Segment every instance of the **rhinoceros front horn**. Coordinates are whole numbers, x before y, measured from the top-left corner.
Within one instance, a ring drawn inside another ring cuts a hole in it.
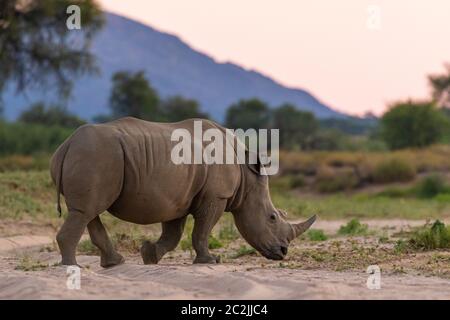
[[[293,229],[294,233],[294,237],[293,238],[297,237],[304,233],[306,230],[310,228],[313,223],[314,223],[317,217],[318,216],[314,215],[307,220],[303,222],[295,224],[292,224]]]

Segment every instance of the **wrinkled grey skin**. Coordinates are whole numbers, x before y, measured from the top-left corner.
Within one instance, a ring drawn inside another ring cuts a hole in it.
[[[145,264],[157,263],[166,252],[175,249],[182,235],[187,215],[192,214],[194,218],[192,241],[196,256],[194,263],[217,263],[218,258],[210,254],[208,248],[208,238],[214,226],[225,210],[232,212],[237,228],[247,242],[268,259],[284,259],[289,242],[309,228],[315,220],[315,216],[300,224],[289,224],[284,218],[284,213],[273,206],[268,189],[268,178],[259,174],[259,166],[246,164],[215,164],[175,165],[170,158],[171,151],[176,142],[170,140],[173,129],[183,128],[192,133],[194,119],[173,123],[155,123],[128,117],[104,124],[82,126],[58,148],[51,160],[51,175],[58,191],[58,210],[60,193],[64,194],[68,212],[67,218],[56,236],[62,257],[62,265],[77,265],[75,254],[77,245],[86,226],[93,243],[101,251],[101,266],[108,267],[122,263],[124,259],[113,247],[99,216],[104,210],[123,220],[139,224],[162,223],[162,234],[156,243],[144,242],[140,252]],[[203,120],[203,131],[209,128],[225,129],[211,121]]]

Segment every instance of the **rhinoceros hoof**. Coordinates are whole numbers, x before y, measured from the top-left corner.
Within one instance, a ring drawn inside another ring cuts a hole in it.
[[[157,246],[149,241],[144,241],[140,251],[141,252],[141,256],[143,260],[144,264],[157,264],[160,259],[159,258],[157,252]]]
[[[216,256],[212,255],[210,256],[197,256],[194,261],[193,263],[196,264],[202,263],[203,264],[213,264],[220,263],[220,256]]]
[[[100,263],[103,268],[107,268],[115,266],[121,264],[125,262],[125,260],[123,256],[117,253],[116,253],[111,257],[106,257],[108,258],[101,257],[101,263]]]

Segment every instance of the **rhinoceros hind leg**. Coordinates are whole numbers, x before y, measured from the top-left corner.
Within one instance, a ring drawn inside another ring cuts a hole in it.
[[[141,248],[141,254],[144,264],[157,264],[162,257],[169,251],[171,251],[175,249],[179,242],[183,233],[184,228],[187,216],[174,220],[162,223],[162,233],[160,237],[157,242],[153,244],[149,241],[144,241],[144,242]]]
[[[70,210],[67,218],[58,233],[56,237],[57,242],[61,252],[62,258],[61,265],[77,265],[76,258],[76,248],[79,241],[86,227],[88,220],[85,214],[78,211]]]
[[[114,266],[123,263],[125,260],[114,248],[101,221],[100,217],[96,216],[95,218],[88,223],[87,227],[93,244],[98,247],[101,253],[101,266],[105,268]]]

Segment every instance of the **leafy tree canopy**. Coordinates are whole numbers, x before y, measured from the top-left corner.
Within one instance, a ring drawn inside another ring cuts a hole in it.
[[[424,147],[437,142],[442,138],[448,121],[440,110],[436,108],[434,104],[429,102],[419,102],[407,101],[395,104],[381,117],[381,137],[391,149],[398,149],[412,147]]]
[[[208,114],[202,112],[199,105],[197,101],[192,99],[187,99],[180,96],[174,96],[162,101],[161,106],[161,110],[163,113],[166,121],[173,122],[181,121],[186,119],[193,118],[203,118],[207,119],[209,118]]]
[[[74,115],[68,112],[65,108],[57,106],[53,106],[46,108],[43,103],[39,102],[39,103],[34,104],[27,110],[23,112],[20,116],[18,120],[21,122],[31,124],[40,124],[50,126],[55,125],[63,127],[72,128],[76,128],[86,123],[86,122]]]
[[[315,117],[312,113],[298,110],[293,105],[285,104],[273,111],[273,128],[279,129],[280,137],[280,147],[287,148],[292,148],[299,147],[303,149],[307,149],[312,139],[312,137],[318,129],[318,123]]]
[[[14,85],[17,91],[21,92],[30,87],[53,88],[65,99],[69,96],[74,78],[83,74],[95,71],[94,58],[88,51],[91,37],[99,30],[103,23],[103,19],[99,6],[92,0],[80,0],[76,1],[64,0],[2,0],[0,4],[0,95],[8,82]],[[81,30],[67,30],[66,21],[69,16],[66,12],[68,5],[77,4],[81,10]]]
[[[113,118],[117,118],[127,116],[132,116],[140,119],[158,121],[163,119],[163,116],[159,108],[159,96],[155,89],[152,88],[143,71],[139,71],[135,73],[126,71],[122,71],[114,74],[112,78],[113,85],[110,97],[110,106]]]
[[[235,104],[231,105],[227,110],[226,117],[226,126],[230,128],[236,129],[240,128],[245,130],[251,128],[258,130],[262,128],[268,128],[270,124],[270,120],[271,114],[270,110],[267,104],[263,102],[258,99],[254,98],[254,99],[245,100],[241,100]]]
[[[441,106],[445,107],[450,108],[450,64],[446,64],[446,73],[434,75],[430,75],[428,78],[430,84],[432,88],[432,93],[433,97],[437,102]]]

